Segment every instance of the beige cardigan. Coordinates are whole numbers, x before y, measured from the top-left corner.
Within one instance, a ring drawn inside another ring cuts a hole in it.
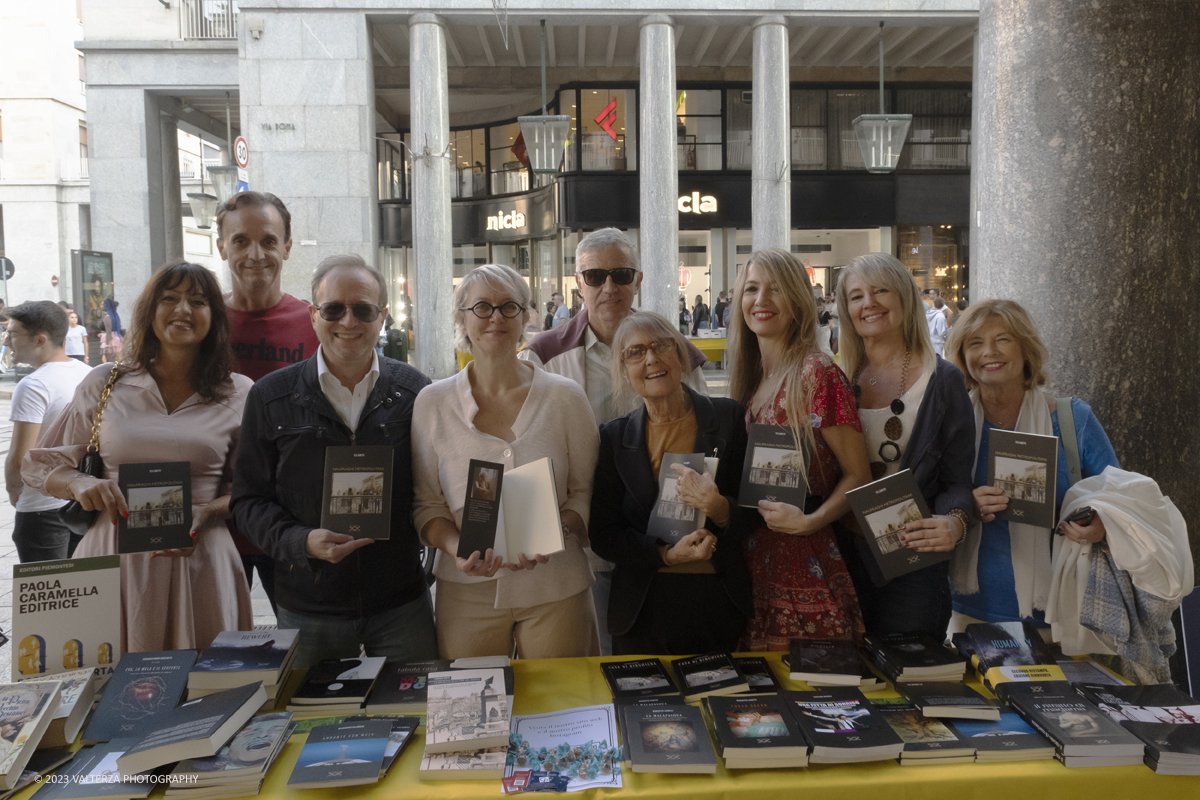
[[[419,532],[433,518],[443,517],[460,526],[466,496],[469,461],[475,459],[503,463],[507,470],[546,457],[552,458],[560,511],[574,510],[587,523],[599,443],[598,430],[585,392],[572,380],[535,368],[530,391],[512,427],[516,439],[510,443],[477,430],[472,422],[478,410],[465,369],[424,389],[417,398],[412,422],[412,461],[414,472],[414,523]],[[495,582],[496,590],[495,608],[523,608],[561,600],[589,588],[593,580],[581,542],[568,535],[565,551],[551,555],[548,563],[517,572],[503,570],[493,578],[470,577],[458,571],[454,559],[439,551],[435,567],[437,579],[459,583]]]

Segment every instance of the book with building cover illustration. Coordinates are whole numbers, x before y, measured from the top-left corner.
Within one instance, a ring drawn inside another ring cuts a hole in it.
[[[664,453],[659,471],[659,494],[648,523],[646,535],[672,544],[703,527],[706,521],[705,513],[683,502],[676,493],[680,474],[670,467],[674,464],[681,464],[696,472],[703,474],[706,469],[706,460],[703,453],[687,454]]]
[[[265,692],[260,681],[252,684],[222,691],[185,702],[157,719],[155,725],[118,759],[118,767],[122,775],[133,775],[188,758],[212,757],[232,739],[265,700]]]
[[[192,521],[191,498],[191,466],[189,462],[160,462],[156,463],[125,463],[118,466],[118,484],[128,506],[128,517],[118,517],[118,552],[122,554],[193,547],[195,542],[190,535]]]
[[[505,772],[505,779],[522,772],[537,771],[560,778],[565,791],[579,791],[594,788],[622,788],[622,782],[614,705],[607,704],[566,709],[542,714],[512,716]],[[505,793],[521,791],[514,781],[506,781],[502,788]]]
[[[945,721],[925,716],[914,704],[902,702],[898,699],[872,700],[873,709],[900,738],[904,744],[900,763],[954,763],[975,761],[975,746],[955,731]]]
[[[52,680],[62,682],[62,692],[59,704],[37,746],[39,748],[52,748],[69,746],[73,743],[92,707],[99,685],[99,680],[94,669],[84,668],[46,677],[27,678],[28,682]]]
[[[1121,722],[1122,726],[1146,744],[1144,763],[1159,774],[1200,775],[1200,725],[1188,723],[1134,722]]]
[[[1137,685],[1124,685],[1118,686],[1093,683],[1073,683],[1076,692],[1116,722],[1137,722],[1179,724],[1200,724],[1200,702],[1171,684]]]
[[[1008,506],[995,516],[1006,520],[1049,529],[1056,525],[1056,484],[1058,464],[1058,437],[1026,433],[994,428],[989,431],[987,469],[987,485],[1000,488],[1009,499]]]
[[[875,664],[890,681],[929,681],[962,680],[966,670],[966,663],[961,656],[943,645],[944,635],[940,633],[902,632],[869,632],[864,635],[864,645]]]
[[[807,766],[809,746],[793,716],[789,701],[780,697],[755,697],[713,696],[704,699],[704,707],[710,719],[723,758],[738,761],[770,760],[773,766]],[[792,763],[786,765],[779,762],[790,759]]]
[[[393,447],[388,446],[330,446],[325,449],[324,484],[321,506],[321,528],[359,538],[385,540],[390,537],[392,492]]]
[[[428,677],[425,754],[485,749],[508,745],[510,713],[505,692],[503,669],[481,669],[477,670],[452,670],[430,673]]]
[[[905,524],[930,517],[930,513],[911,470],[905,469],[846,493],[846,497],[864,535],[855,539],[861,552],[865,545],[864,563],[871,567],[872,580],[879,584],[930,565],[950,560],[951,552],[918,552],[904,545],[901,539]]]
[[[383,656],[365,657],[322,660],[309,671],[304,681],[292,697],[288,710],[295,710],[292,706],[307,706],[363,704],[386,661]]]
[[[662,662],[656,658],[627,661],[614,661],[601,663],[600,667],[614,699],[671,694],[679,694],[679,689],[666,672]]]
[[[717,760],[699,707],[686,705],[668,705],[664,706],[634,706],[627,709],[625,716],[626,729],[625,746],[629,751],[629,761],[634,772],[660,773],[715,773]]]
[[[959,719],[975,719],[998,720],[1000,703],[993,699],[986,698],[963,683],[950,681],[938,682],[904,682],[896,684],[896,690],[905,697],[927,717]]]
[[[739,507],[757,508],[761,500],[787,503],[803,509],[807,496],[806,472],[808,460],[803,448],[798,447],[793,430],[787,426],[774,426],[755,423],[750,426],[738,502]]]
[[[711,653],[673,660],[672,666],[678,678],[682,693],[688,703],[698,703],[702,698],[713,695],[728,695],[747,691],[749,687],[748,682],[735,663],[731,654],[725,653]]]
[[[424,714],[426,710],[427,677],[429,673],[450,670],[449,660],[430,660],[417,662],[387,662],[381,671],[370,694],[366,709],[368,714]]]
[[[998,720],[946,720],[945,724],[967,740],[976,749],[976,762],[985,763],[1053,759],[1054,745],[1022,719],[1010,706],[1002,705]]]
[[[266,686],[278,685],[286,675],[298,643],[299,629],[271,629],[247,631],[226,631],[219,633],[210,646],[202,651],[189,675],[188,689],[225,689],[260,681]]]
[[[380,777],[391,730],[391,721],[369,719],[355,722],[345,721],[339,724],[316,727],[311,731],[288,780],[288,786],[292,788],[318,788],[376,783]]]
[[[436,753],[425,752],[419,766],[418,775],[421,780],[445,780],[502,779],[504,776],[508,746],[502,746],[479,750]]]
[[[844,763],[883,760],[899,758],[904,747],[903,741],[878,715],[859,689],[850,687],[832,687],[813,692],[785,692],[781,696],[792,704],[790,708],[805,737],[813,745],[809,763]]]
[[[177,778],[180,788],[189,785],[199,787],[242,783],[248,780],[253,783],[261,780],[267,766],[285,742],[291,729],[292,714],[288,712],[253,715],[224,747],[215,756],[183,759],[170,774]]]
[[[102,687],[112,674],[121,641],[121,607],[120,556],[110,555],[93,557],[17,564],[13,566],[12,617],[12,681],[38,676],[52,676],[77,669],[90,668],[95,669]]]
[[[733,662],[746,678],[749,687],[745,694],[774,694],[783,690],[767,660],[760,656],[748,656],[746,657],[734,657]]]
[[[815,681],[825,685],[841,685],[858,687],[862,679],[863,664],[856,645],[852,641],[827,639],[790,639],[789,644],[790,679],[808,682]]]
[[[1056,744],[1057,754],[1066,757],[1105,757],[1142,756],[1144,749],[1142,741],[1111,720],[1096,707],[1079,696],[1068,683],[1060,681],[1040,681],[1036,682],[1009,682],[998,686],[998,692],[1027,722]]]
[[[37,747],[57,708],[62,694],[62,683],[56,680],[0,685],[0,791],[14,788],[20,780],[21,774]]]
[[[139,738],[153,728],[161,716],[175,708],[183,697],[189,673],[197,654],[194,650],[143,652],[127,653],[120,658],[113,676],[103,690],[99,704],[84,732],[82,740],[86,743],[106,742],[114,739]]]
[[[506,471],[501,464],[471,460],[468,470],[467,504],[464,508],[464,525],[470,519],[471,524],[463,532],[457,553],[461,557],[469,557],[473,551],[485,552],[489,547],[509,563],[519,563],[522,553],[531,560],[536,554],[549,555],[563,550],[565,545],[552,460],[546,457]]]

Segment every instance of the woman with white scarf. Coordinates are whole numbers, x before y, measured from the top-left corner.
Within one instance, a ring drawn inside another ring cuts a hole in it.
[[[1005,300],[987,300],[974,304],[958,318],[947,343],[946,357],[963,372],[974,408],[976,454],[974,484],[978,520],[969,528],[966,542],[956,550],[951,570],[953,611],[949,632],[959,632],[972,622],[1032,620],[1046,627],[1045,616],[1052,579],[1051,529],[1000,520],[996,515],[1007,507],[1008,499],[999,488],[986,485],[989,431],[996,428],[1060,437],[1056,486],[1056,505],[1060,509],[1070,484],[1056,398],[1041,390],[1047,379],[1043,369],[1048,353],[1029,314],[1016,302]],[[1082,477],[1099,475],[1109,466],[1118,467],[1116,455],[1099,421],[1084,400],[1072,399],[1071,410]],[[1105,525],[1099,514],[1087,525],[1063,521],[1059,529],[1072,542],[1096,544],[1106,537]]]

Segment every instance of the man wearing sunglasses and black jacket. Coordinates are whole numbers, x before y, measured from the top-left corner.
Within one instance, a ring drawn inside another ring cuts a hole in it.
[[[411,420],[416,396],[431,381],[409,365],[376,354],[373,349],[388,308],[384,277],[356,255],[325,258],[314,273],[311,322],[321,344],[313,358],[272,373],[255,384],[247,400],[230,504],[240,527],[275,560],[278,627],[301,630],[296,665],[305,668],[324,658],[354,658],[362,645],[368,654],[408,661],[437,658],[437,644],[428,590],[420,564],[420,548],[412,520]],[[390,539],[376,541],[320,528],[326,446],[385,445],[393,448]]]

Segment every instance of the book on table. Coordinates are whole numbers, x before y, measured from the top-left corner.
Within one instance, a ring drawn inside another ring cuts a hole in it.
[[[905,697],[927,717],[965,719],[999,720],[1000,701],[984,697],[964,683],[948,681],[928,682],[915,681],[898,683],[895,690]]]
[[[775,694],[783,689],[766,658],[759,656],[735,657],[733,659],[734,663],[747,679],[748,687],[744,694]]]
[[[688,703],[697,703],[706,696],[734,694],[747,691],[749,687],[748,682],[729,653],[709,653],[673,660],[672,666],[678,678],[681,692]]]
[[[62,695],[62,682],[55,680],[0,685],[0,720],[3,724],[0,740],[0,790],[8,790],[16,786],[25,767],[54,716]]]
[[[430,754],[469,750],[476,751],[507,745],[509,737],[510,710],[505,692],[504,673],[502,669],[482,669],[478,670],[452,670],[430,673],[428,679],[425,753]]]
[[[699,707],[686,705],[632,706],[625,711],[625,746],[629,751],[629,759],[632,771],[652,773],[714,773],[717,760]]]
[[[847,492],[846,497],[864,535],[854,539],[874,582],[879,585],[905,574],[949,560],[951,552],[919,552],[905,545],[902,540],[907,523],[929,518],[931,514],[911,470],[903,469],[896,473]]]
[[[198,654],[193,650],[134,652],[123,655],[117,665],[112,677],[102,691],[100,701],[83,733],[83,743],[105,742],[113,739],[138,738],[155,726],[158,719],[178,705],[186,689],[189,672]]]
[[[193,547],[195,543],[190,534],[192,521],[191,498],[191,467],[189,462],[159,462],[155,463],[127,463],[118,465],[118,484],[128,507],[128,517],[118,517],[118,553],[122,554],[172,549],[185,549]]]
[[[853,641],[828,639],[798,639],[789,640],[788,660],[791,679],[811,683],[815,681],[825,685],[841,685],[858,687],[861,683],[863,666],[857,647]]]
[[[549,555],[564,550],[565,544],[552,459],[543,458],[506,471],[503,464],[472,459],[469,464],[466,496],[457,555],[466,559],[476,550],[482,554],[490,548],[508,563],[518,563],[522,554],[531,560],[536,554]]]
[[[809,745],[794,718],[788,699],[777,697],[710,696],[705,699],[703,705],[716,736],[721,756],[725,759],[727,768],[754,768],[758,762],[763,762],[763,768],[807,766]]]
[[[188,690],[222,690],[260,681],[266,687],[278,686],[286,679],[299,643],[299,629],[272,629],[245,631],[225,631],[217,635],[210,646],[201,652],[188,677]]]
[[[1009,521],[1049,529],[1056,525],[1057,505],[1056,484],[1057,478],[1059,437],[992,428],[988,434],[987,485],[998,488],[1009,498],[1008,506],[995,516]]]
[[[429,673],[450,670],[450,662],[446,660],[429,660],[416,662],[387,662],[382,669],[373,687],[366,706],[367,713],[409,713],[424,714],[426,710],[427,677]]]
[[[118,759],[118,768],[123,776],[134,775],[185,759],[215,756],[233,737],[265,701],[265,692],[260,681],[248,685],[226,690],[185,702],[162,716],[151,729]]]
[[[304,708],[315,706],[362,707],[386,661],[384,657],[365,657],[322,660],[310,669],[304,681],[292,696],[288,710],[312,710]]]
[[[834,687],[812,692],[786,692],[780,695],[791,703],[790,708],[806,739],[813,744],[809,763],[846,763],[885,760],[899,758],[904,748],[904,742],[879,716],[859,689],[850,687]]]
[[[367,784],[379,782],[392,725],[390,721],[369,719],[355,722],[345,721],[339,724],[320,726],[313,729],[299,755],[288,780],[289,788],[324,788]]]
[[[627,661],[615,661],[603,662],[600,667],[614,699],[671,694],[679,694],[679,689],[666,671],[661,660],[656,658]]]
[[[355,537],[385,540],[390,538],[393,477],[392,473],[394,449],[389,446],[352,446],[326,446],[320,524],[323,529]]]
[[[971,743],[976,750],[976,762],[991,763],[1034,760],[1048,760],[1054,757],[1054,744],[1025,722],[1010,706],[1002,705],[998,720],[945,720],[945,724]]]
[[[94,669],[84,668],[61,673],[51,676],[29,678],[24,682],[34,682],[51,680],[61,682],[62,692],[59,704],[37,746],[39,748],[53,748],[69,746],[73,743],[92,707],[99,685],[99,678]]]
[[[740,507],[757,508],[760,501],[781,502],[803,509],[807,498],[807,484],[806,475],[808,460],[806,448],[798,447],[794,433],[790,427],[759,424],[750,425],[738,501]]]
[[[1121,758],[1137,757],[1133,763],[1139,763],[1144,754],[1144,745],[1142,741],[1113,721],[1074,691],[1069,683],[1057,681],[1038,682],[1008,682],[997,687],[1001,698],[1008,703],[1027,721],[1056,745],[1056,756],[1108,759],[1118,759],[1110,763],[1125,763]],[[1090,761],[1067,765],[1089,765]]]
[[[864,635],[864,645],[873,662],[890,681],[932,681],[963,680],[967,665],[960,655],[943,645],[944,635],[940,633],[902,632],[877,633],[869,632]]]
[[[679,498],[677,488],[680,474],[670,467],[674,464],[680,464],[703,475],[711,464],[710,476],[715,474],[717,458],[706,459],[703,453],[685,454],[664,453],[659,470],[659,492],[647,526],[646,535],[652,538],[673,544],[705,526],[706,516],[704,512],[689,505]]]
[[[976,749],[972,743],[949,726],[946,721],[928,717],[914,704],[903,702],[901,698],[882,700],[878,699],[871,701],[875,712],[903,741],[903,749],[900,758],[901,765],[922,764],[968,763],[975,760]]]
[[[500,779],[504,778],[508,747],[502,746],[478,750],[454,751],[438,753],[424,753],[418,771],[418,777],[422,780],[479,780]]]

